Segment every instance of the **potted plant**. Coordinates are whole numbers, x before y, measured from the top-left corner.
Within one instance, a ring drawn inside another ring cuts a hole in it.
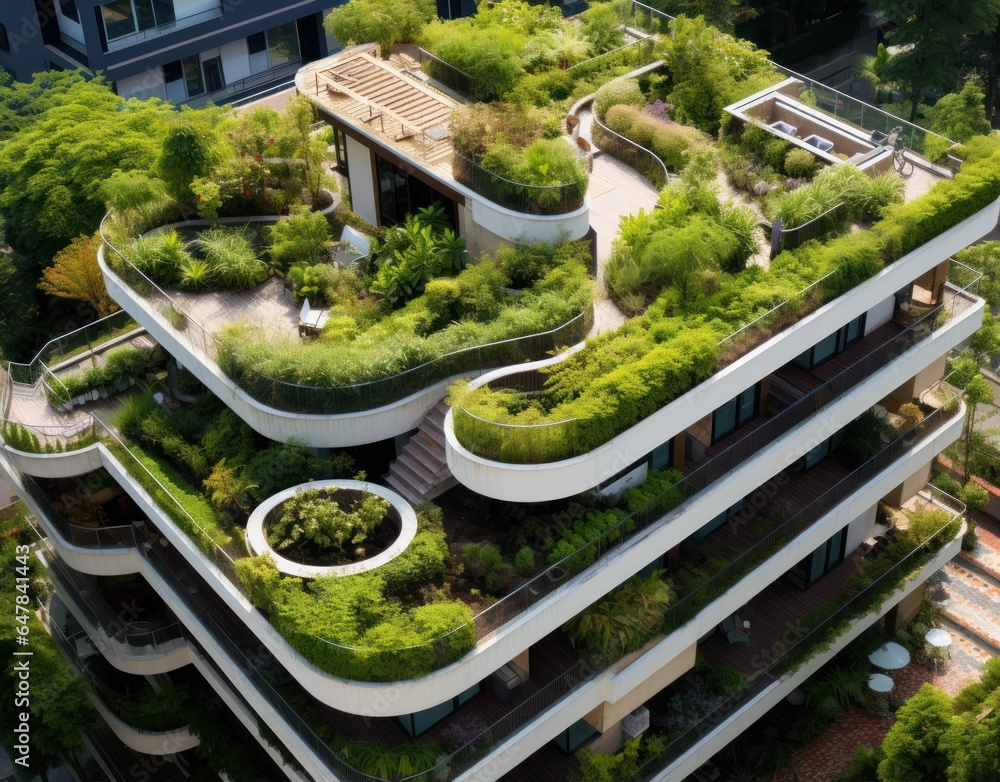
[[[107,379],[106,374],[101,367],[97,366],[88,369],[84,374],[83,381],[89,392],[91,401],[100,398],[106,398],[108,394],[106,387],[106,383]]]

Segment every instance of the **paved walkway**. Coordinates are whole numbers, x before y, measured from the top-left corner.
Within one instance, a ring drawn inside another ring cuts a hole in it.
[[[590,142],[594,149],[593,166],[589,181],[588,191],[591,201],[590,222],[597,235],[598,282],[600,299],[597,304],[598,316],[594,331],[598,333],[616,329],[628,319],[606,295],[604,288],[604,267],[611,255],[613,241],[617,237],[620,220],[624,216],[635,214],[641,209],[651,211],[656,205],[659,192],[651,183],[632,168],[594,147],[590,131],[593,121],[592,109],[588,108],[579,112],[580,126],[579,135]]]

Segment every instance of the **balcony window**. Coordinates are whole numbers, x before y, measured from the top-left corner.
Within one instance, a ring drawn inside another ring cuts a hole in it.
[[[301,59],[297,26],[294,21],[268,30],[248,36],[247,41],[251,72],[254,75]]]
[[[62,15],[71,20],[78,23],[80,21],[78,8],[75,0],[59,0],[59,5]]]
[[[787,575],[788,580],[797,586],[804,589],[815,583],[827,573],[832,570],[844,560],[846,551],[847,528],[842,528],[823,544],[789,571]]]
[[[722,406],[713,413],[712,428],[712,443],[718,442],[755,417],[760,386],[756,384]]]
[[[226,86],[221,56],[217,55],[206,57],[202,55],[192,55],[164,65],[163,70],[168,99],[177,102],[221,90]]]
[[[793,360],[805,369],[812,369],[838,355],[854,344],[864,336],[866,318],[866,314],[862,314],[822,340]]]
[[[107,41],[114,40],[174,23],[176,18],[172,0],[114,0],[101,6]]]
[[[268,30],[266,34],[270,66],[272,68],[300,60],[300,52],[297,27],[295,22],[290,22]]]
[[[477,683],[457,696],[437,706],[418,712],[397,717],[408,735],[415,737],[420,735],[449,716],[479,693],[481,686]]]

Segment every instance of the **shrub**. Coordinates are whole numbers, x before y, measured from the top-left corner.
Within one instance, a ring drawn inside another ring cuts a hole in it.
[[[630,105],[642,110],[646,103],[645,97],[642,93],[636,80],[625,78],[617,78],[602,86],[595,95],[594,102],[594,112],[600,120],[604,121],[606,113],[611,107],[619,105]]]
[[[640,109],[633,105],[618,104],[610,107],[607,111],[603,120],[605,125],[614,132],[626,137],[630,137],[630,131],[633,125],[641,115]]]
[[[270,242],[269,251],[271,262],[277,266],[286,270],[296,263],[314,264],[320,261],[329,244],[329,225],[323,213],[310,211],[309,206],[297,206],[292,208],[291,214],[287,219],[281,220],[268,227],[267,231]]]
[[[903,423],[899,426],[900,431],[906,431],[917,425],[924,419],[924,415],[919,406],[913,403],[904,403],[899,407],[898,414],[902,417]]]
[[[787,152],[783,162],[783,167],[788,176],[796,178],[811,178],[819,166],[819,162],[813,154],[806,150],[798,148],[793,148]]]
[[[957,498],[962,488],[960,483],[946,473],[942,472],[936,475],[931,482],[935,486],[950,495]]]
[[[271,611],[271,599],[281,579],[281,575],[270,556],[265,554],[260,556],[239,558],[233,563],[236,576],[243,589],[244,593],[257,608],[263,611]]]
[[[957,496],[967,507],[970,514],[982,511],[988,506],[991,498],[989,491],[974,480],[970,480],[962,487]]]
[[[385,517],[390,506],[388,501],[376,495],[366,493],[360,501],[346,501],[337,498],[335,489],[297,491],[294,496],[284,502],[280,518],[270,523],[267,533],[269,544],[278,551],[285,551],[307,541],[320,548],[331,548],[346,552],[349,547],[358,547],[366,541]],[[363,547],[355,550],[363,553]]]
[[[446,540],[443,532],[420,531],[402,553],[379,568],[379,573],[384,580],[386,594],[400,598],[412,598],[426,588],[436,584],[440,584],[444,577],[448,551]]]
[[[527,578],[531,576],[535,570],[535,560],[533,550],[528,546],[524,546],[516,553],[514,561],[514,567],[521,576]]]

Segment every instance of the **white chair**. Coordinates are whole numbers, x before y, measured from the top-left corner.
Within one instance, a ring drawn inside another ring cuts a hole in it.
[[[325,309],[311,308],[308,298],[304,302],[299,314],[299,326],[300,336],[304,331],[311,330],[319,331],[327,321],[329,316],[329,311]]]

